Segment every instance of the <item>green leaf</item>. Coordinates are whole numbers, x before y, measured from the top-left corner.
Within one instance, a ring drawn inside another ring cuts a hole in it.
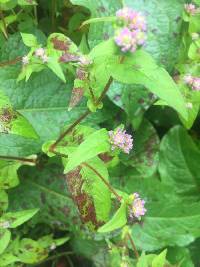
[[[167,251],[165,248],[165,250],[155,257],[152,262],[152,267],[164,267],[165,265]]]
[[[159,171],[163,182],[168,184],[172,184],[176,189],[178,193],[185,194],[199,194],[200,178],[199,174],[200,168],[200,152],[198,148],[195,144],[192,139],[187,133],[185,129],[179,126],[176,126],[170,130],[166,136],[162,140],[160,148],[160,152],[159,159],[160,157],[159,167]]]
[[[65,168],[64,172],[67,173],[72,170],[74,169],[82,163],[85,162],[90,159],[101,153],[102,153],[106,152],[110,150],[110,146],[108,138],[108,132],[104,128],[93,133],[86,138],[70,156],[69,154],[69,160]],[[98,144],[97,142],[98,139]]]
[[[3,230],[0,227],[0,263],[1,261],[1,255],[4,251],[8,245],[10,241],[11,236],[11,232],[8,230],[7,229]]]
[[[40,207],[40,211],[33,217],[29,223],[31,223],[35,226],[36,223],[42,224],[46,224],[51,227],[59,229],[76,229],[80,227],[80,222],[77,210],[69,193],[67,189],[65,177],[63,174],[63,167],[61,163],[52,158],[45,164],[45,168],[39,169],[28,166],[24,166],[20,171],[20,178],[21,182],[19,186],[13,189],[10,195],[9,200],[9,204],[10,210],[32,209],[35,207]],[[71,223],[76,220],[75,224]]]
[[[157,133],[155,129],[151,123],[145,119],[141,124],[139,129],[135,132],[134,137],[135,142],[133,150],[132,150],[128,156],[126,156],[122,157],[122,163],[123,161],[126,165],[131,166],[137,170],[143,178],[144,177],[149,177],[153,175],[157,170],[158,164],[158,159],[159,145],[160,141]]]
[[[11,253],[5,253],[1,255],[0,256],[0,266],[2,266],[2,267],[11,265],[12,267],[11,263],[12,264],[19,261],[19,259]]]
[[[175,264],[180,263],[178,264],[182,267],[193,267],[195,266],[193,262],[192,261],[191,255],[189,249],[184,247],[171,247],[173,248],[168,248],[167,257],[169,261],[173,264]]]
[[[21,163],[12,162],[6,161],[1,160],[0,163],[0,189],[8,189],[17,186],[19,183],[19,181],[17,173],[18,168],[21,166]]]
[[[12,106],[8,97],[4,94],[2,90],[0,90],[0,98],[1,96],[0,105],[0,131],[2,132],[20,135],[26,137],[35,138],[37,139],[38,137],[32,126],[30,124],[22,115],[13,110]]]
[[[124,226],[125,225],[127,221],[126,214],[127,204],[124,202],[123,202],[120,207],[111,219],[110,221],[109,221],[101,227],[98,230],[99,233],[104,233],[108,232],[113,231]]]
[[[138,50],[131,56],[125,59],[124,64],[117,64],[115,60],[109,65],[110,72],[113,78],[123,83],[130,84],[138,84],[143,85],[160,98],[168,103],[168,105],[175,109],[178,112],[187,120],[187,112],[185,103],[182,95],[175,83],[166,71],[161,67],[159,67],[148,53],[142,50]]]
[[[148,33],[147,40],[145,46],[145,50],[149,52],[156,60],[160,64],[164,65],[170,73],[174,68],[174,64],[178,61],[177,54],[179,51],[181,40],[181,32],[182,22],[181,18],[184,7],[185,0],[176,0],[178,1],[170,0],[167,1],[163,0],[147,0],[149,1],[141,0],[125,0],[124,5],[132,8],[140,12],[146,17],[147,21],[148,28],[147,35]],[[175,50],[177,53],[174,53]]]
[[[66,82],[65,76],[62,69],[60,64],[58,62],[56,58],[50,57],[48,60],[47,66],[60,78],[63,82]]]
[[[43,260],[48,257],[48,251],[44,248],[42,247],[40,243],[31,239],[25,238],[20,241],[20,253],[17,255],[20,261],[24,263],[31,264],[36,263]]]
[[[34,35],[26,33],[21,33],[21,36],[23,41],[26,46],[31,47],[36,47],[38,44],[37,39]]]
[[[85,25],[94,23],[109,22],[114,22],[116,21],[116,17],[114,16],[112,17],[108,17],[94,18],[89,19],[85,21],[81,24],[81,27],[85,26]]]
[[[34,216],[38,211],[38,209],[32,209],[30,210],[26,210],[15,212],[10,212],[3,214],[1,218],[0,219],[0,224],[3,223],[8,222],[9,226],[9,228],[15,228],[22,224]]]

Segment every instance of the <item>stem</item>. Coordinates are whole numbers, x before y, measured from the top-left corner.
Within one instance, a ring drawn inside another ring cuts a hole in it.
[[[34,8],[34,14],[36,25],[38,25],[38,20],[37,9],[37,5],[35,5]]]
[[[15,59],[3,62],[0,62],[0,67],[3,67],[9,65],[13,65],[21,61],[22,57],[19,57],[15,58]]]
[[[5,38],[8,39],[8,34],[6,22],[2,11],[0,9],[0,17],[2,21],[4,29],[3,33],[4,33]]]
[[[56,5],[56,0],[52,0],[52,32],[56,31],[55,30],[55,19]]]
[[[130,242],[134,252],[135,256],[138,261],[139,258],[139,254],[136,247],[134,242],[130,234],[128,233],[127,232],[127,236]]]
[[[70,127],[68,127],[66,131],[62,133],[56,141],[55,143],[50,146],[50,151],[53,152],[54,152],[54,150],[55,148],[62,139],[73,130],[76,125],[77,125],[91,113],[90,110],[87,110],[82,116],[81,114],[81,118],[80,116]]]
[[[96,103],[97,106],[102,100],[106,94],[110,87],[113,81],[113,79],[114,78],[110,77],[104,89]]]
[[[66,131],[62,133],[58,139],[57,139],[55,143],[51,145],[49,151],[54,152],[55,148],[60,141],[69,133],[72,131],[75,126],[76,126],[92,112],[89,110],[87,110],[84,114],[75,121]],[[113,77],[112,79],[111,75],[104,89],[99,98],[95,104],[97,105],[100,104],[100,103],[106,94],[110,87],[113,81]],[[120,63],[122,63],[124,61],[125,57],[123,55],[120,59]],[[90,91],[92,95],[93,95],[93,91]]]
[[[90,165],[86,163],[83,163],[81,164],[91,169],[102,181],[108,188],[116,197],[116,199],[120,202],[121,202],[121,198],[122,199],[120,195],[118,195],[118,194],[114,189],[106,180],[101,174]]]
[[[34,159],[23,158],[11,156],[0,156],[0,159],[9,160],[14,160],[23,162],[27,162],[36,164],[36,160]]]
[[[95,97],[93,91],[91,87],[89,87],[89,90],[92,97],[93,102],[95,103]]]

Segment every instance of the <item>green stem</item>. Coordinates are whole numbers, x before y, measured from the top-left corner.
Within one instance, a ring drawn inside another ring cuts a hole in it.
[[[0,156],[0,159],[7,160],[11,160],[23,162],[32,163],[36,164],[36,159],[31,159],[18,157],[10,156]]]
[[[54,152],[55,149],[58,144],[65,136],[71,132],[74,128],[75,127],[84,119],[92,112],[89,110],[87,110],[84,114],[75,121],[66,131],[61,134],[54,144],[52,144],[49,150],[50,152]],[[102,100],[106,94],[110,87],[113,81],[113,79],[114,78],[110,77],[105,87],[100,96],[95,104],[97,105],[100,104]],[[125,57],[123,55],[120,59],[120,63],[122,63],[124,61]]]
[[[56,142],[51,145],[49,150],[50,152],[54,152],[55,148],[62,139],[74,129],[77,125],[91,113],[90,110],[87,110],[84,114],[79,117],[70,127],[68,127],[66,131],[62,133],[56,141]]]
[[[138,261],[139,257],[139,254],[136,247],[134,242],[133,239],[129,233],[127,233],[127,236],[130,242],[136,258]]]
[[[111,192],[115,195],[117,200],[118,200],[120,203],[122,199],[120,195],[118,195],[118,194],[114,189],[102,175],[90,165],[87,163],[83,163],[81,164],[87,167],[93,171],[102,181],[108,188],[110,191]]]
[[[3,33],[6,39],[8,39],[8,34],[6,22],[3,14],[2,10],[0,10],[0,17],[2,21],[4,30]]]

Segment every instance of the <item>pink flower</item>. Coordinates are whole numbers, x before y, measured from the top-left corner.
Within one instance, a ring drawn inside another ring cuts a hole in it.
[[[114,39],[116,43],[121,49],[122,52],[127,52],[129,51],[134,53],[138,46],[144,45],[146,38],[146,29],[147,29],[145,17],[141,15],[141,13],[127,7],[126,7],[122,9],[121,9],[116,12],[116,16],[119,20],[123,21],[123,27],[118,28],[118,29],[115,34],[115,38]]]
[[[120,128],[119,128],[114,131],[109,131],[110,142],[112,146],[111,149],[113,150],[118,148],[122,150],[125,153],[129,154],[130,151],[133,147],[133,140],[131,135],[127,134],[125,130],[124,131]]]
[[[187,13],[191,15],[194,15],[196,12],[197,11],[195,5],[193,4],[185,4],[184,6]]]
[[[195,77],[193,78],[192,89],[196,91],[200,91],[200,77]]]
[[[189,74],[189,75],[184,76],[184,82],[189,85],[192,89],[196,91],[200,91],[200,77],[194,77]]]
[[[123,28],[119,31],[118,32],[116,36],[115,37],[115,41],[118,46],[122,48],[120,49],[124,52],[130,51],[134,52],[136,49],[136,43],[134,43],[133,36],[132,37],[132,32],[126,27],[124,28]]]
[[[193,80],[192,76],[190,74],[186,74],[188,75],[185,75],[183,79],[186,84],[192,84]]]
[[[116,12],[116,17],[120,20],[121,20],[126,24],[128,28],[137,30],[139,29],[143,31],[146,31],[147,28],[146,23],[145,17],[139,12],[136,11],[130,8],[126,7],[124,7]]]
[[[145,201],[140,198],[138,193],[133,193],[133,201],[129,210],[130,214],[131,219],[132,218],[136,217],[134,218],[139,218],[140,220],[140,217],[145,215],[146,211],[147,211],[144,206],[145,202]]]

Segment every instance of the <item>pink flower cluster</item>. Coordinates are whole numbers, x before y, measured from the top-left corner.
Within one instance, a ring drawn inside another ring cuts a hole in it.
[[[145,215],[146,211],[147,211],[144,206],[145,202],[143,199],[141,199],[138,193],[133,193],[133,201],[129,211],[130,213],[130,218],[139,218],[140,220],[140,217]]]
[[[29,64],[29,60],[28,56],[23,56],[22,59],[22,64],[25,65]]]
[[[132,136],[126,133],[126,131],[120,128],[118,128],[114,131],[109,131],[110,142],[112,146],[111,149],[113,150],[118,148],[122,150],[125,153],[129,154],[129,153],[133,146],[133,141]]]
[[[198,7],[197,9],[195,5],[190,3],[191,4],[186,4],[184,5],[185,9],[185,10],[188,14],[193,15],[200,13],[200,9]]]
[[[194,90],[196,91],[200,91],[200,77],[194,77],[190,75],[186,75],[184,78],[184,82],[188,85]]]
[[[116,17],[118,18],[119,22],[122,22],[123,26],[117,29],[115,36],[115,40],[116,44],[120,47],[123,52],[129,52],[127,51],[135,52],[135,51],[139,45],[140,46],[144,45],[146,38],[146,33],[147,27],[145,17],[141,15],[141,13],[127,7],[121,9],[116,12]]]
[[[42,63],[47,63],[48,61],[48,56],[47,56],[44,48],[38,48],[37,50],[36,48],[35,55],[35,56],[39,58],[44,62]]]

